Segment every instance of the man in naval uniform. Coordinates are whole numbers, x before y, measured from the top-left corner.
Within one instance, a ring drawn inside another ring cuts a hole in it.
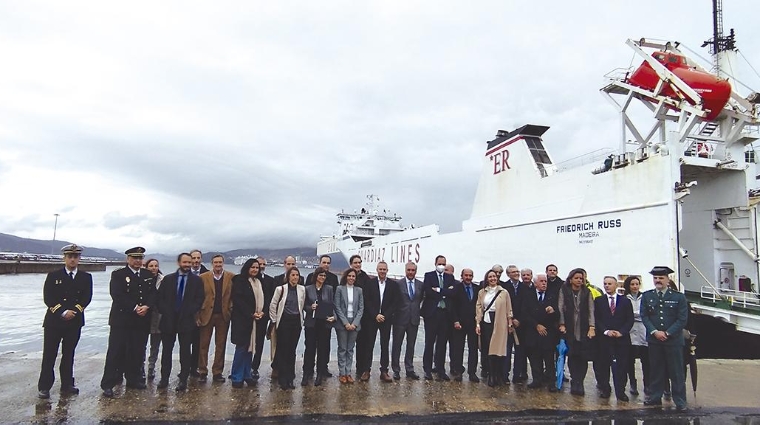
[[[127,266],[116,270],[111,274],[110,291],[112,302],[109,318],[110,333],[101,387],[104,396],[110,398],[114,396],[113,387],[121,382],[122,374],[126,379],[126,387],[145,390],[146,386],[142,371],[142,362],[150,329],[150,310],[155,308],[157,294],[153,281],[153,275],[146,269],[142,268],[145,248],[135,247],[125,251],[127,258]]]
[[[650,366],[650,388],[651,392],[644,404],[648,406],[661,406],[661,400],[668,378],[671,383],[672,398],[678,412],[687,411],[685,381],[685,371],[683,361],[683,347],[684,343],[683,330],[687,322],[688,314],[688,305],[684,294],[668,288],[668,275],[675,272],[667,266],[656,266],[651,271],[655,288],[644,293],[641,301],[640,312],[642,321],[646,328]]]
[[[92,277],[89,273],[78,270],[82,248],[74,244],[62,247],[65,266],[49,273],[46,278],[43,289],[43,298],[47,308],[43,323],[43,353],[41,369],[38,384],[38,398],[46,399],[50,397],[50,390],[55,380],[54,367],[59,347],[62,343],[60,368],[61,394],[78,394],[79,390],[75,385],[73,374],[74,353],[84,324],[84,310],[91,301],[93,285]]]

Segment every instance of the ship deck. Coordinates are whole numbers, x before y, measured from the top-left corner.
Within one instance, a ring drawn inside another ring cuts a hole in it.
[[[77,384],[81,391],[78,396],[62,397],[54,390],[49,401],[36,398],[36,383],[40,359],[36,356],[6,353],[0,356],[0,380],[3,384],[0,401],[3,406],[0,422],[71,423],[134,422],[220,422],[224,421],[291,422],[309,421],[356,422],[471,422],[518,421],[534,423],[555,423],[560,421],[610,423],[613,419],[630,421],[655,419],[667,423],[693,423],[695,417],[702,423],[748,423],[758,419],[756,395],[760,392],[760,361],[744,360],[699,360],[699,390],[693,394],[689,382],[687,396],[691,410],[683,414],[676,413],[671,403],[666,401],[663,409],[644,407],[642,397],[633,397],[628,404],[596,397],[591,370],[585,384],[588,394],[584,397],[571,396],[566,388],[560,394],[551,394],[544,390],[529,390],[523,384],[493,389],[482,383],[409,381],[405,379],[388,384],[380,382],[375,371],[369,382],[341,386],[334,377],[321,387],[300,387],[291,391],[282,391],[268,380],[267,370],[256,388],[233,389],[229,383],[200,383],[191,379],[188,392],[179,394],[171,390],[156,391],[155,382],[150,382],[147,390],[126,390],[121,386],[115,388],[116,399],[101,398],[99,385],[103,364],[103,355],[82,356],[76,359]]]

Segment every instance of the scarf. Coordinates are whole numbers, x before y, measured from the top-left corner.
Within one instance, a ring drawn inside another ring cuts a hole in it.
[[[254,313],[260,313],[263,311],[264,297],[263,291],[261,283],[258,279],[249,277],[248,281],[250,282],[254,294],[255,300],[255,309]],[[256,353],[256,346],[257,322],[254,318],[251,336],[249,345],[248,352]]]

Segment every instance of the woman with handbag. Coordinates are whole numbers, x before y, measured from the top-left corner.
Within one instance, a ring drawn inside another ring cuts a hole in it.
[[[286,271],[286,283],[277,287],[269,308],[270,319],[275,323],[274,331],[276,335],[276,360],[275,365],[277,369],[280,388],[284,390],[294,389],[296,352],[297,345],[303,325],[303,317],[302,313],[305,302],[305,286],[299,285],[300,273],[297,267],[292,267]]]
[[[571,271],[560,291],[558,302],[560,315],[559,328],[568,346],[568,365],[571,377],[571,394],[584,396],[585,392],[583,383],[587,373],[589,361],[595,358],[595,345],[593,339],[595,335],[594,300],[591,292],[585,284],[583,270],[576,268]]]
[[[484,374],[487,374],[487,382],[490,387],[498,386],[504,384],[503,366],[505,362],[508,333],[513,332],[512,318],[513,314],[511,301],[509,293],[499,285],[498,275],[495,271],[489,270],[484,277],[485,287],[479,291],[476,305],[475,328],[476,332],[480,337],[481,363]]]
[[[343,273],[340,284],[336,289],[334,302],[335,314],[337,318],[336,332],[338,343],[338,354],[339,380],[341,384],[354,383],[351,373],[351,367],[353,363],[354,348],[358,332],[361,327],[361,320],[364,312],[364,308],[362,288],[355,286],[357,271],[353,269],[348,269]]]
[[[244,263],[239,274],[233,277],[231,298],[233,305],[231,317],[231,342],[236,345],[231,372],[231,379],[233,388],[242,388],[244,382],[251,386],[256,382],[252,377],[251,365],[252,357],[258,348],[256,342],[256,335],[261,332],[260,328],[264,326],[263,316],[264,296],[262,285],[257,277],[259,273],[259,263],[254,259],[249,259]]]

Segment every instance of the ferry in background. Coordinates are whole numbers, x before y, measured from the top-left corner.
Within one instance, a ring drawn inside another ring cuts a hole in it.
[[[432,270],[435,256],[441,254],[458,270],[471,267],[478,278],[495,263],[532,267],[537,273],[550,263],[558,265],[561,274],[575,267],[585,267],[592,282],[599,285],[604,275],[616,275],[621,280],[630,275],[641,275],[644,289],[653,288],[647,273],[655,265],[667,265],[676,270],[674,280],[685,293],[696,312],[738,331],[736,343],[750,352],[737,357],[760,358],[760,283],[758,220],[760,197],[757,155],[752,145],[760,136],[760,95],[754,92],[744,97],[737,92],[734,77],[727,73],[736,57],[734,32],[725,37],[717,24],[713,39],[708,41],[715,59],[713,72],[703,69],[683,52],[679,43],[640,39],[625,42],[642,61],[638,68],[612,71],[601,92],[615,107],[621,119],[621,139],[616,151],[590,154],[564,164],[556,164],[542,140],[549,127],[529,124],[511,131],[500,130],[485,147],[480,178],[470,218],[462,222],[462,232],[441,234],[437,225],[403,227],[400,216],[380,210],[373,195],[359,213],[338,213],[339,234],[322,238],[317,247],[317,254],[361,255],[365,271],[372,272],[380,260],[388,263],[390,276],[403,277],[405,262],[418,262],[421,272]],[[650,114],[647,124],[635,124],[633,105],[644,105]]]

